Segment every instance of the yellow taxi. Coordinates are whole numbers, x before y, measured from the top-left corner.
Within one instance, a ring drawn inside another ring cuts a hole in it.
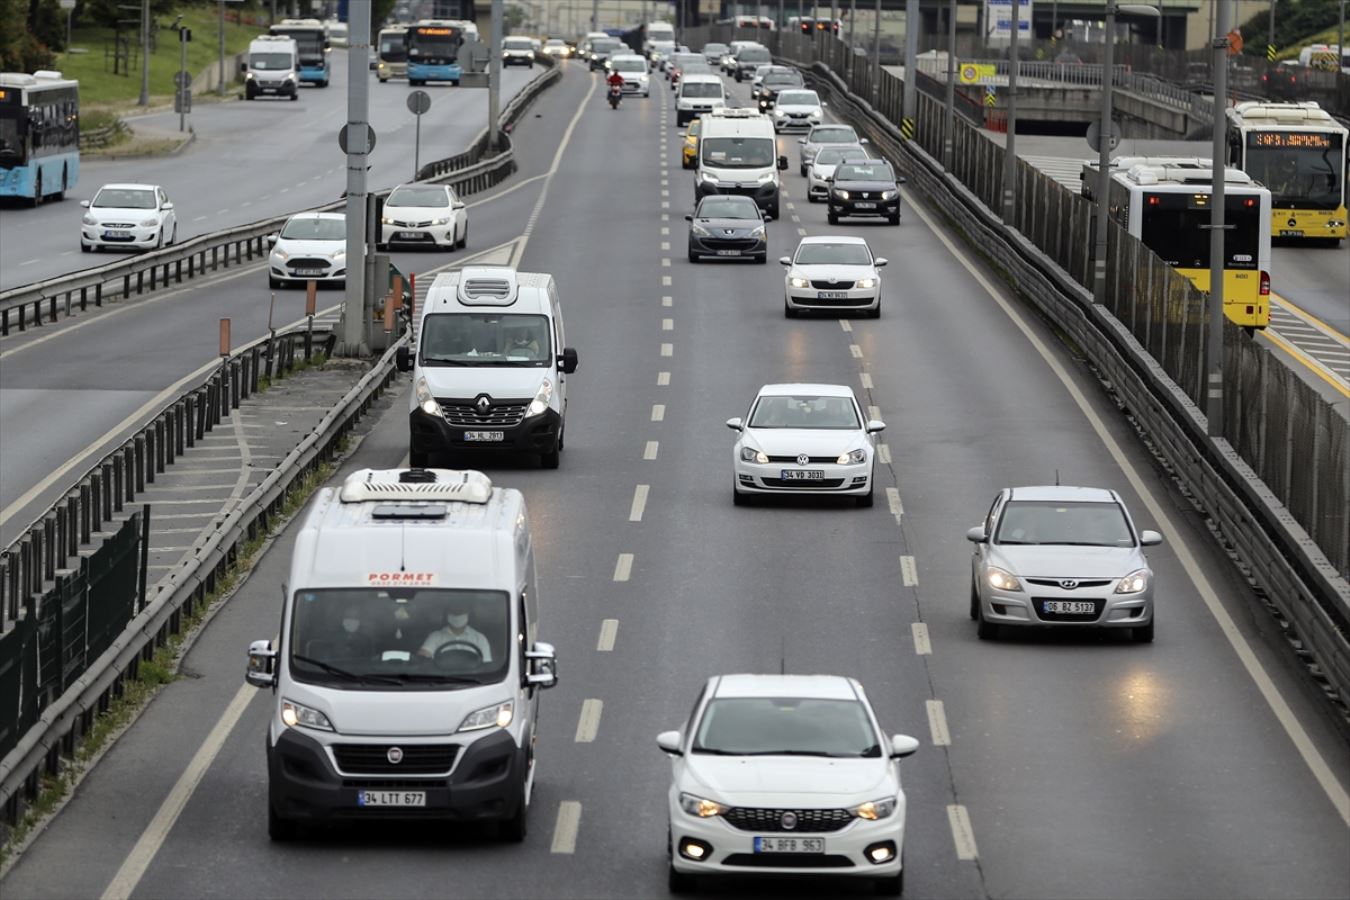
[[[696,167],[698,148],[699,133],[701,125],[700,119],[694,118],[687,126],[682,147],[682,165],[684,169],[692,169]]]

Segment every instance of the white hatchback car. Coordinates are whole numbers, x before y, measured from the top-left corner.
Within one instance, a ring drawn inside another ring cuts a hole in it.
[[[821,150],[808,168],[807,177],[807,193],[808,201],[814,203],[828,199],[830,182],[839,163],[847,159],[864,159],[869,156],[862,145],[832,145]]]
[[[85,210],[82,221],[80,246],[83,253],[104,247],[113,247],[149,250],[160,248],[176,242],[176,213],[163,188],[157,185],[143,184],[108,184],[99,189],[92,201],[80,201]]]
[[[616,72],[624,78],[623,93],[641,94],[644,98],[650,96],[650,75],[648,61],[643,57],[630,54],[612,56],[609,61],[608,67],[611,72]]]
[[[773,114],[774,125],[777,132],[799,129],[809,129],[822,123],[824,104],[815,90],[787,89],[779,92],[774,103]]]
[[[863,310],[870,318],[879,318],[881,310],[881,276],[878,270],[887,265],[887,259],[874,257],[864,239],[850,236],[808,236],[801,240],[793,256],[780,258],[780,263],[786,267],[784,308],[786,318],[796,318],[802,310],[838,311],[843,310]]]
[[[873,880],[881,893],[897,895],[903,891],[906,802],[898,760],[916,753],[920,741],[905,735],[885,736],[860,684],[852,678],[826,675],[735,675],[709,678],[684,728],[659,734],[656,743],[672,760],[672,782],[669,789],[668,886],[672,893],[692,890],[699,875],[824,875]]]
[[[425,246],[444,249],[456,249],[466,247],[468,228],[468,215],[466,205],[449,185],[433,184],[405,184],[392,190],[385,202],[381,216],[381,250],[393,244]]]
[[[269,259],[269,285],[274,288],[281,287],[288,283],[310,281],[345,283],[346,271],[346,232],[345,213],[302,213],[290,217],[277,235],[269,236],[268,241],[272,247]]]
[[[887,427],[881,420],[866,420],[851,388],[845,385],[809,384],[771,384],[761,387],[746,417],[729,419],[725,425],[740,434],[732,449],[734,504],[743,506],[753,497],[774,494],[828,494],[852,496],[860,508],[873,506],[875,471],[875,435]]]

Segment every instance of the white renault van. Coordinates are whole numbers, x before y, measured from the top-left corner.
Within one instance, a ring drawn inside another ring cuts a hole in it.
[[[436,818],[461,823],[495,823],[501,838],[523,840],[534,780],[538,691],[556,685],[556,652],[538,639],[539,595],[528,515],[519,490],[495,488],[485,474],[471,470],[365,470],[352,473],[341,487],[321,490],[295,541],[278,642],[260,640],[250,645],[246,681],[273,690],[275,701],[267,736],[269,835],[275,840],[289,839],[305,824]]]
[[[772,118],[750,109],[723,109],[701,118],[695,181],[695,205],[709,194],[731,194],[751,197],[767,216],[775,219],[779,218],[780,194],[779,171],[787,168],[787,158],[777,154],[777,141]]]
[[[694,119],[706,116],[709,111],[726,107],[726,94],[721,78],[712,73],[688,73],[681,79],[676,98],[676,112],[677,126],[682,127]]]
[[[410,465],[426,466],[433,454],[470,450],[512,450],[539,454],[544,468],[558,468],[565,437],[566,377],[577,369],[577,352],[566,344],[557,284],[551,275],[521,272],[502,266],[473,266],[436,276],[421,312],[416,351],[402,350],[398,358],[399,369],[413,372],[413,389],[410,399]]]

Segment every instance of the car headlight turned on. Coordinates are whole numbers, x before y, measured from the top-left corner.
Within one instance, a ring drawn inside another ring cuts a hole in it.
[[[850,810],[855,817],[871,821],[875,821],[887,818],[893,814],[896,808],[896,799],[892,797],[875,800],[862,803]]]
[[[722,815],[731,808],[717,802],[682,792],[679,798],[680,807],[688,814],[701,818],[709,818]]]
[[[860,289],[868,289],[876,287],[877,283],[877,278],[864,278],[857,281],[856,287]]]
[[[1021,586],[1019,580],[1009,572],[997,567],[989,567],[986,572],[986,579],[989,585],[995,589],[1009,591],[1021,591]]]
[[[479,730],[495,726],[502,728],[508,727],[513,719],[513,701],[505,701],[475,711],[467,715],[456,731],[461,732]]]
[[[770,461],[768,457],[764,452],[749,447],[743,447],[740,454],[742,461],[760,464],[766,464]]]
[[[895,199],[898,195],[898,190],[886,190],[881,193],[880,200],[890,200]]]
[[[415,383],[415,396],[420,409],[428,415],[441,415],[441,410],[439,404],[432,394],[424,376],[419,376]]]
[[[835,190],[835,197],[839,199],[846,200],[850,199],[850,193],[846,190]]]
[[[548,409],[553,390],[553,384],[550,379],[544,378],[527,410],[527,416],[535,416],[540,415]]]
[[[810,286],[810,283],[808,279],[796,276],[790,278],[790,285],[795,288],[806,288]]]
[[[282,699],[281,720],[289,727],[302,727],[320,730],[335,731],[330,721],[324,713],[287,699]]]
[[[866,461],[866,453],[864,449],[855,449],[839,456],[836,462],[839,465],[861,464]]]
[[[1148,587],[1150,572],[1146,569],[1139,569],[1123,577],[1115,590],[1115,594],[1133,594],[1143,592]]]

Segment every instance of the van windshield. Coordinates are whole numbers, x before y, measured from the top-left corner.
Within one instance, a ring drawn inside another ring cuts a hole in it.
[[[702,146],[702,158],[705,165],[717,168],[761,168],[774,166],[775,141],[766,137],[738,137],[736,138],[703,138],[701,142]]]
[[[292,68],[292,56],[288,53],[270,53],[255,53],[250,55],[249,67],[254,70],[263,71],[285,70]]]
[[[723,98],[723,91],[721,83],[687,81],[682,83],[680,90],[681,96],[687,98]]]
[[[427,316],[422,322],[421,363],[430,366],[476,366],[547,367],[552,359],[548,318],[541,315],[486,313],[440,313]]]
[[[509,594],[501,591],[436,589],[404,587],[364,587],[296,591],[290,633],[290,673],[298,681],[354,690],[439,690],[501,682],[507,674],[513,638]]]

